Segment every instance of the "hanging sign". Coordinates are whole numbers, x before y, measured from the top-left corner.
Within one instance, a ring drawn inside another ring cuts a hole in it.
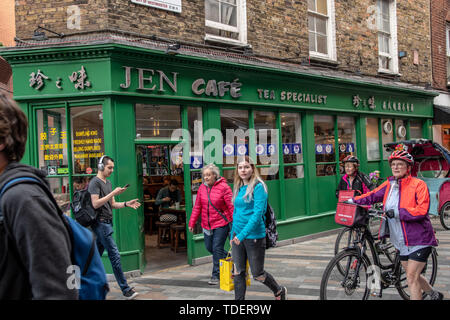
[[[131,0],[132,3],[153,7],[164,10],[169,11],[180,13],[182,12],[182,7],[181,0]]]

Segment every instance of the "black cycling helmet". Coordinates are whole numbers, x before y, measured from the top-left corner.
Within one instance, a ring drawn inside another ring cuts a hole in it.
[[[346,156],[342,161],[343,164],[344,162],[344,164],[348,162],[355,163],[358,165],[360,164],[358,163],[360,163],[358,158],[357,157],[352,155],[350,155]]]

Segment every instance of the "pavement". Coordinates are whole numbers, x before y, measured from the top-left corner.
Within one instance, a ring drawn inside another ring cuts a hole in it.
[[[270,249],[266,252],[265,263],[265,270],[273,275],[279,284],[288,288],[288,300],[318,300],[321,280],[325,268],[334,255],[334,245],[337,233],[316,238],[306,237],[304,241]],[[138,277],[129,278],[128,282],[139,294],[135,300],[234,300],[234,291],[228,292],[220,290],[219,286],[208,285],[213,263],[206,263],[201,265],[193,266],[185,264],[152,272],[145,273]],[[436,282],[434,288],[443,293],[445,299],[450,299],[450,233],[441,226],[438,218],[432,217],[432,223],[435,229],[437,238],[439,242],[438,253],[438,270]],[[268,288],[252,279],[251,284],[247,289],[246,300],[274,300],[273,295]],[[395,288],[390,288],[383,291],[383,298],[370,297],[371,300],[402,300]],[[107,300],[120,300],[124,298],[116,282],[111,280],[110,285],[111,290],[107,295]]]

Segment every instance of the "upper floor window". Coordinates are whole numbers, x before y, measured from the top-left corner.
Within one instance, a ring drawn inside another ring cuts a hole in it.
[[[205,18],[206,34],[205,39],[208,40],[228,43],[233,44],[240,44],[245,45],[247,41],[246,14],[246,0],[205,0]]]
[[[379,71],[381,72],[398,73],[397,42],[396,21],[396,0],[378,0],[378,20],[378,36],[379,58]]]
[[[447,25],[446,28],[446,37],[447,47],[446,51],[447,59],[447,85],[450,86],[450,25]]]
[[[309,48],[310,56],[328,59],[332,60],[336,60],[335,37],[335,27],[334,0],[308,0],[308,18],[309,40]]]

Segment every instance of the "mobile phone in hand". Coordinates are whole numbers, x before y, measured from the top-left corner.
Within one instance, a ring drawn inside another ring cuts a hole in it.
[[[122,188],[127,188],[131,185],[127,184]]]

